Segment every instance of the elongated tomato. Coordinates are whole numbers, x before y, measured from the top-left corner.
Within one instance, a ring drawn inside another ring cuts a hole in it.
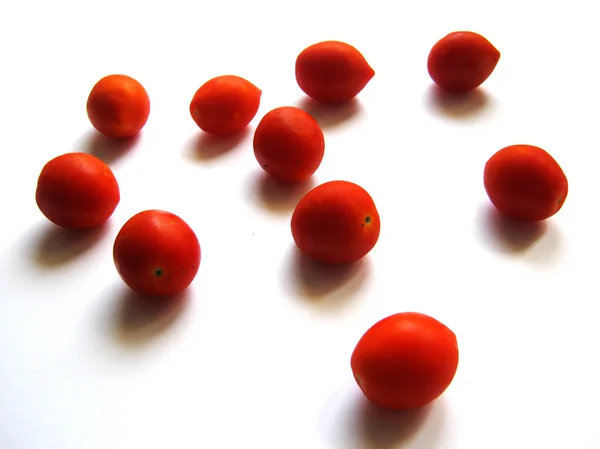
[[[94,156],[84,153],[76,152],[61,155],[50,160],[43,168],[39,176],[36,191],[36,202],[41,212],[52,222],[59,226],[70,229],[85,229],[95,227],[105,222],[112,215],[120,201],[120,192],[118,183],[111,169],[102,161]]]
[[[500,52],[485,38],[477,33],[466,31],[458,31],[449,34],[437,42],[430,51],[427,64],[428,72],[435,83],[442,89],[450,93],[462,93],[475,89],[487,80],[494,70],[500,58]]]
[[[242,131],[254,118],[259,108],[262,91],[246,79],[233,75],[224,75],[213,78],[202,85],[196,92],[190,104],[190,115],[199,128],[208,133],[216,135],[231,135]]]
[[[344,42],[336,41],[324,41],[312,45],[303,50],[297,57],[295,69],[296,79],[299,86],[307,95],[318,101],[329,103],[336,103],[349,101],[360,93],[374,76],[375,72],[360,52],[354,47]]]
[[[557,213],[564,205],[568,192],[568,182],[565,174],[553,157],[544,150],[536,146],[530,145],[511,145],[500,150],[489,159],[484,168],[484,186],[490,200],[495,207],[503,214],[511,218],[524,221],[538,221],[547,219]]]
[[[178,216],[169,212],[158,210],[146,210],[131,217],[122,227],[115,240],[113,248],[113,256],[116,269],[123,280],[130,288],[139,293],[150,296],[170,296],[181,292],[189,286],[198,272],[201,256],[200,244],[196,235],[190,226]]]
[[[255,156],[260,165],[265,171],[278,180],[286,182],[301,182],[312,176],[319,166],[323,158],[325,145],[323,132],[316,120],[303,110],[295,107],[279,107],[267,113],[256,128],[253,143]]]
[[[359,260],[370,252],[378,241],[380,230],[380,218],[373,200],[367,191],[358,185],[347,181],[330,181],[316,187],[305,195],[299,202],[294,211],[291,222],[292,235],[299,250],[308,257],[319,262],[334,264],[350,263]]]
[[[406,312],[392,315],[381,320],[368,329],[358,342],[351,356],[351,366],[355,380],[366,397],[375,404],[381,407],[396,410],[404,410],[422,407],[439,397],[448,387],[454,378],[458,365],[459,355],[456,335],[440,321],[421,313]]]

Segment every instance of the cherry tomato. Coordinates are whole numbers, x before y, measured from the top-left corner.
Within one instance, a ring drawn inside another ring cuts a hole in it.
[[[370,252],[377,242],[380,232],[380,218],[372,198],[364,189],[356,184],[345,181],[330,181],[314,188],[301,199],[295,209],[291,221],[291,227],[293,238],[300,251],[308,257],[319,262],[333,264],[341,264],[350,263],[360,259]]]
[[[259,109],[262,92],[258,87],[241,77],[232,75],[224,75],[209,80],[198,89],[193,98],[190,105],[190,112],[193,119],[199,128],[208,133],[216,135],[232,135],[240,132],[252,121]]]
[[[103,161],[89,154],[76,152],[64,154],[53,159],[46,163],[39,176],[36,191],[36,202],[41,212],[52,222],[59,226],[70,229],[85,229],[94,227],[103,223],[112,215],[120,200],[120,190],[116,179],[112,171]]]
[[[337,41],[324,41],[310,46],[303,50],[297,57],[295,68],[296,79],[299,86],[306,94],[316,100],[329,103],[347,102],[357,96],[366,86],[370,80],[374,77],[375,73],[362,54],[354,47],[346,43]]]
[[[90,121],[95,129],[107,137],[117,139],[130,138],[138,134],[147,122],[150,111],[150,100],[145,88],[136,80],[126,75],[114,74],[105,77],[98,81],[90,92],[87,103],[87,113]]]
[[[179,217],[169,212],[158,210],[148,210],[136,214],[125,223],[115,239],[113,250],[114,263],[120,276],[129,287],[138,293],[149,296],[169,296],[177,294],[186,289],[194,279],[198,271],[201,258],[201,249],[197,236],[188,224]]]
[[[368,400],[380,407],[395,410],[403,410],[419,408],[438,398],[450,385],[456,373],[459,357],[456,335],[447,327],[432,317],[420,313],[406,312],[389,316],[376,323],[361,337],[352,354],[351,366],[356,382]]]
[[[295,107],[279,107],[266,114],[256,128],[253,144],[255,156],[258,162],[265,171],[278,180],[286,182],[301,182],[312,176],[319,166],[323,158],[325,145],[323,132],[316,120],[303,110]]]
[[[484,183],[485,189],[493,205],[503,214],[513,219],[525,221],[539,221],[547,219],[555,214],[562,208],[568,193],[568,181],[559,164],[545,151],[538,147],[530,145],[514,145],[503,148],[493,155],[485,165],[484,174]]]
[[[437,42],[430,51],[428,59],[428,72],[435,83],[444,90],[450,93],[461,93],[475,89],[488,79],[494,70],[500,58],[500,53],[487,39],[476,33],[464,31],[457,31],[449,34]]]

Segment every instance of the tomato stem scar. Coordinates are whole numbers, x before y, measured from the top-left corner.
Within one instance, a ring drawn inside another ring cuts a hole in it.
[[[367,224],[371,223],[371,217],[369,216],[368,215],[365,219],[365,223]]]
[[[156,277],[161,277],[163,275],[163,271],[160,269],[156,269],[154,273]]]

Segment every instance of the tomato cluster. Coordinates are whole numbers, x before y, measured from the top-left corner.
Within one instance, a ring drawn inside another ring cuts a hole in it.
[[[351,368],[358,386],[369,400],[382,407],[399,410],[421,407],[436,399],[448,388],[457,371],[459,354],[456,335],[444,324],[429,316],[412,311],[389,316],[374,324],[359,340],[351,357]],[[146,296],[171,296],[181,292],[193,282],[200,266],[201,247],[194,230],[180,217],[163,210],[144,210],[124,223],[113,244],[114,265],[122,280],[133,290]],[[291,236],[299,251],[316,262],[326,264],[351,264],[366,256],[376,245],[380,234],[380,216],[373,199],[363,187],[345,180],[334,180],[317,186],[300,199],[291,217]],[[111,169],[97,157],[82,153],[66,153],[51,160],[41,169],[36,192],[36,201],[41,212],[56,225],[75,231],[100,226],[113,214],[120,201],[119,185]],[[564,204],[568,191],[567,179],[557,162],[541,148],[530,145],[511,145],[493,154],[483,168],[483,183],[490,200],[499,212],[515,220],[532,221],[545,220],[558,212]],[[297,107],[278,107],[265,114],[254,131],[253,147],[257,162],[268,175],[283,183],[297,183],[307,180],[317,171],[325,155],[325,136],[318,122],[308,113]],[[296,83],[306,95],[319,102],[338,103],[350,101],[360,93],[375,76],[375,71],[356,48],[344,42],[328,41],[309,46],[297,56],[295,70]],[[477,88],[491,75],[500,59],[500,53],[484,36],[471,32],[454,32],[442,38],[431,49],[427,62],[428,71],[435,84],[450,95],[459,95]],[[203,132],[217,136],[229,136],[243,131],[255,117],[259,109],[262,90],[244,78],[225,74],[207,81],[193,95],[189,109],[191,118]],[[112,139],[126,139],[135,136],[145,125],[150,113],[150,96],[138,81],[126,75],[108,75],[94,85],[88,97],[87,112],[90,122],[98,132]]]

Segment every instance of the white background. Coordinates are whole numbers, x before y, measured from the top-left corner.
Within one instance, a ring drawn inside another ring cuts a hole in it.
[[[0,147],[3,157],[0,251],[0,449],[149,449],[162,448],[411,449],[600,448],[600,368],[598,361],[598,214],[600,188],[598,134],[600,90],[598,60],[600,36],[592,2],[505,1],[354,2],[350,1],[234,2],[102,0],[98,1],[3,1],[0,7]],[[351,375],[350,355],[361,334],[379,319],[400,311],[420,311],[436,317],[456,332],[460,351],[459,369],[452,385],[438,401],[418,412],[399,414],[376,411],[365,402]],[[112,261],[112,242],[121,225],[132,215],[147,208],[165,209],[181,216],[196,230],[204,253],[198,277],[182,298],[167,304],[145,303],[131,294],[118,277]],[[350,269],[319,273],[297,256],[288,225],[295,202],[314,184],[342,178],[362,185],[375,199],[382,221],[381,237],[373,252]],[[571,190],[562,211],[542,225],[522,230],[504,222],[492,211],[482,184],[484,163],[496,150],[515,143],[535,144],[552,153],[567,174]],[[37,209],[34,195],[38,173],[49,159],[69,151],[88,151],[109,162],[119,182],[123,199],[107,225],[81,239],[52,226]],[[322,123],[326,138],[326,157],[311,183],[286,192],[266,178],[252,154],[252,130],[267,111],[282,105],[303,105]],[[294,59],[304,47],[330,38],[356,45],[377,73],[352,106],[325,112],[307,101],[294,79]],[[436,95],[426,69],[427,52],[438,39],[457,29],[481,32],[502,52],[500,63],[482,89],[457,102]],[[149,93],[153,110],[145,128],[132,147],[115,149],[92,129],[85,112],[86,97],[97,80],[110,73],[125,73],[139,80]],[[244,136],[220,141],[204,137],[189,116],[189,103],[198,86],[221,73],[243,76],[264,90],[260,110]]]

